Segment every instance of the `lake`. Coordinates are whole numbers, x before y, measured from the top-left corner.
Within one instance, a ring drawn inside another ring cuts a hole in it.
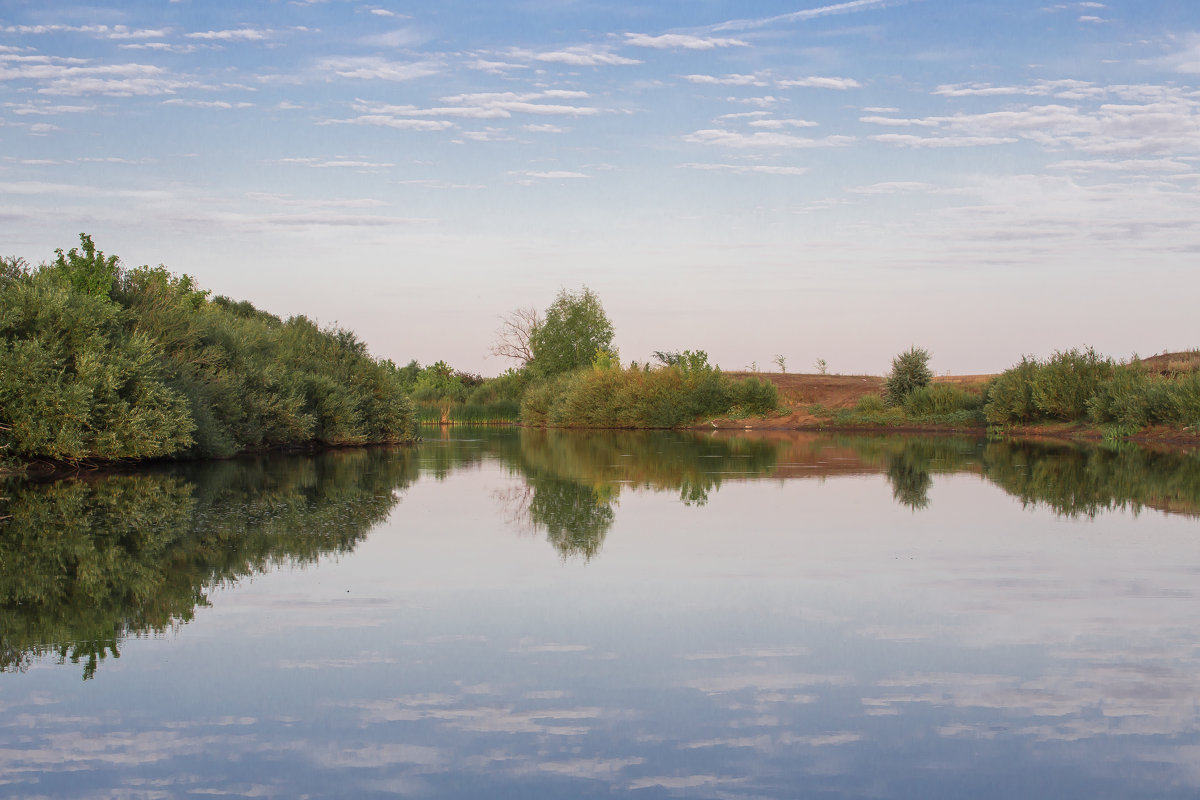
[[[627,796],[642,798],[1196,798],[1200,784],[1200,456],[1134,447],[995,442],[973,439],[762,433],[587,433],[496,429],[429,430],[420,446],[256,458],[1,485],[0,632],[0,796],[38,798],[308,797],[565,798]]]

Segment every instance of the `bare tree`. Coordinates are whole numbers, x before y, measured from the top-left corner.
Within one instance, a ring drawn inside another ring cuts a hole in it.
[[[534,333],[541,324],[540,314],[535,307],[530,306],[517,309],[503,316],[495,335],[495,340],[490,350],[490,354],[519,361],[522,366],[529,363],[533,360],[532,338]]]

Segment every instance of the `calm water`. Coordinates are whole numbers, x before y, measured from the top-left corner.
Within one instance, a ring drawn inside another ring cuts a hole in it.
[[[1138,450],[1001,444],[961,439],[536,433],[505,431],[436,433],[418,448],[272,458],[45,484],[0,484],[0,603],[0,796],[68,798],[253,797],[636,798],[1163,798],[1200,796],[1200,457]]]

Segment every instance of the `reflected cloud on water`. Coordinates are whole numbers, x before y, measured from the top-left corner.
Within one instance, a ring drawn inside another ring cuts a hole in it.
[[[64,797],[234,795],[271,797],[512,796],[774,798],[798,796],[1193,797],[1200,789],[1200,652],[1194,588],[1200,565],[1194,525],[1200,505],[1200,468],[1194,455],[1171,451],[941,439],[801,435],[613,434],[502,430],[479,435],[452,430],[415,448],[258,459],[40,484],[8,482],[0,534],[0,643],[0,755],[0,795]],[[513,578],[499,590],[456,575],[473,558]],[[420,490],[431,485],[464,516],[452,528]],[[488,519],[466,508],[478,496],[495,512]],[[343,572],[347,589],[318,586]]]

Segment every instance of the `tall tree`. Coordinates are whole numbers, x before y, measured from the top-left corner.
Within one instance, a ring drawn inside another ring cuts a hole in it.
[[[556,375],[591,364],[598,351],[612,352],[613,328],[597,295],[585,286],[580,292],[574,294],[562,289],[546,312],[544,321],[535,328],[530,340],[533,357],[531,368],[538,374],[544,376]]]

